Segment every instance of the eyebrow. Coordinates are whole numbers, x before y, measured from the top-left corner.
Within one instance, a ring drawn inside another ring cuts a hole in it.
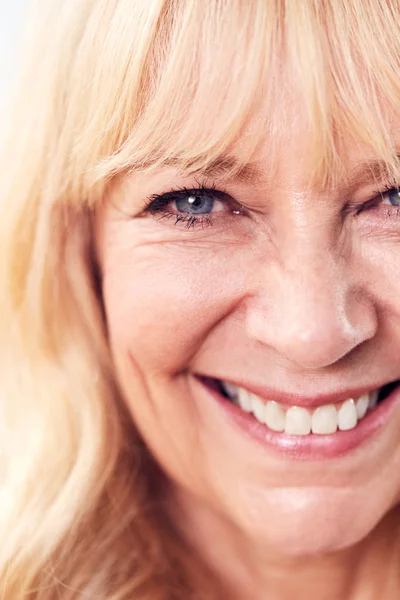
[[[206,167],[189,169],[190,174],[202,176],[209,178],[223,179],[224,178],[234,180],[253,185],[258,185],[262,183],[272,185],[271,176],[266,173],[259,162],[252,162],[244,163],[233,156],[229,155],[222,155],[209,163]],[[377,159],[373,159],[358,163],[344,179],[344,184],[347,189],[353,190],[361,186],[365,186],[374,183],[379,183],[384,180],[393,179],[393,171],[385,160]],[[400,162],[400,154],[396,156]]]
[[[394,173],[386,161],[377,159],[373,159],[359,164],[354,167],[346,181],[347,186],[351,188],[355,188],[360,186],[369,184],[375,182],[376,184],[385,180],[393,179]],[[400,155],[397,155],[397,159],[400,160]]]
[[[244,163],[238,159],[232,156],[227,155],[225,156],[221,156],[212,161],[205,167],[191,170],[191,174],[196,175],[201,175],[207,178],[228,178],[246,183],[257,184],[266,179],[265,172],[262,168],[259,163],[253,162]]]

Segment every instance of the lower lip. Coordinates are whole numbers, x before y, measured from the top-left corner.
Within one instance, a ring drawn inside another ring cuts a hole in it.
[[[305,436],[295,436],[275,432],[258,422],[252,414],[247,413],[232,403],[206,384],[201,378],[196,377],[197,380],[218,403],[234,426],[239,427],[244,433],[263,445],[277,452],[299,460],[319,460],[331,458],[336,458],[356,450],[366,444],[384,428],[390,420],[395,406],[400,398],[400,385],[395,388],[383,402],[379,404],[372,410],[350,431],[341,431],[328,435],[320,435],[312,434]]]

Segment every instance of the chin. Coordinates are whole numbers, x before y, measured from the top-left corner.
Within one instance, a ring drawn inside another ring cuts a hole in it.
[[[354,546],[368,536],[386,513],[376,510],[376,504],[370,505],[356,493],[347,493],[340,490],[296,489],[291,488],[272,491],[260,496],[258,504],[253,501],[246,511],[248,519],[243,519],[244,510],[242,511],[241,526],[247,530],[247,536],[252,537],[258,547],[263,547],[272,555],[295,557],[330,554]]]

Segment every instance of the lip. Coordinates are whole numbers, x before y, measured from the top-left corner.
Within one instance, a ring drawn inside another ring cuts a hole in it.
[[[364,394],[376,389],[380,389],[388,381],[378,384],[372,384],[368,386],[358,387],[331,393],[308,396],[303,396],[299,394],[292,394],[283,392],[279,390],[269,388],[265,386],[256,385],[246,381],[232,380],[230,379],[226,381],[236,386],[242,388],[264,400],[266,402],[272,400],[286,407],[294,406],[303,407],[311,409],[328,404],[337,404],[345,401],[351,398],[355,400]],[[222,381],[225,379],[216,378]]]
[[[253,415],[245,412],[206,384],[202,377],[194,377],[206,392],[216,401],[225,414],[227,421],[251,438],[263,446],[277,453],[293,459],[313,461],[337,458],[348,454],[357,450],[378,435],[389,422],[393,411],[400,398],[400,384],[395,389],[360,421],[355,428],[349,431],[338,431],[334,434],[322,435],[295,436],[275,432],[258,422]],[[365,392],[372,388],[364,388]],[[333,396],[328,396],[329,401]]]

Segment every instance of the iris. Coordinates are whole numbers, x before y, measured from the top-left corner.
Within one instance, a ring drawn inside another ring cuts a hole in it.
[[[214,206],[215,200],[211,195],[195,194],[191,194],[175,200],[175,204],[176,208],[179,212],[185,213],[196,214],[207,214],[212,212]],[[400,203],[400,197],[399,200]]]

